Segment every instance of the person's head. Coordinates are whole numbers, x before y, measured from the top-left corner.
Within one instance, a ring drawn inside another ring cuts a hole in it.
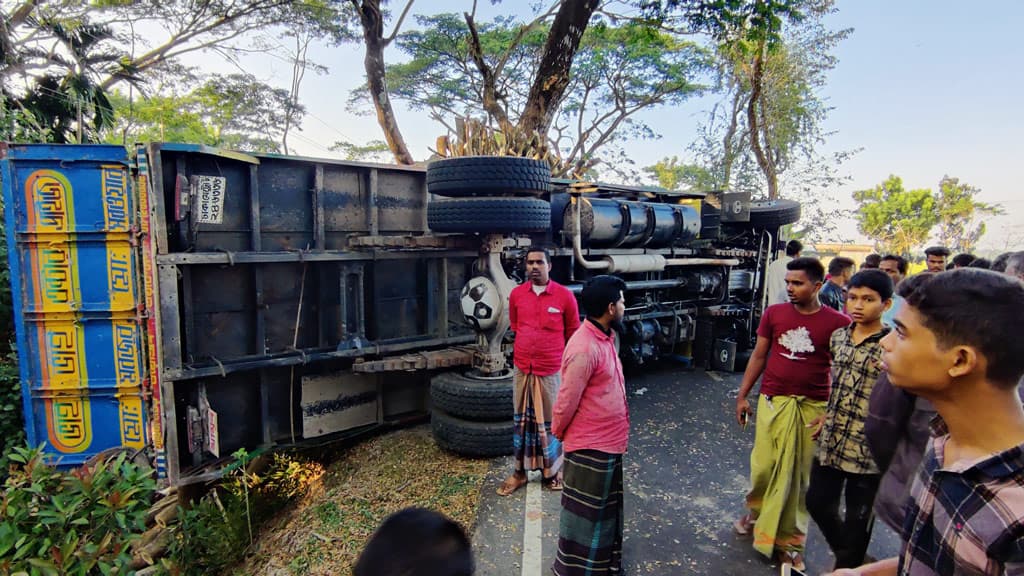
[[[892,384],[926,397],[944,394],[959,384],[972,385],[983,381],[1004,389],[1014,388],[1024,374],[1024,339],[1011,337],[1024,323],[1024,282],[986,270],[966,268],[938,274],[920,274],[908,279],[899,291],[907,301],[897,313],[895,320],[896,329],[882,340],[883,360]]]
[[[952,259],[952,264],[954,269],[966,267],[972,263],[976,258],[973,254],[965,253],[961,253],[956,255]]]
[[[860,264],[860,270],[871,269],[878,269],[881,261],[881,255],[876,253],[871,253],[865,257],[864,261]]]
[[[541,286],[548,284],[551,267],[551,260],[549,252],[543,247],[534,246],[528,249],[525,260],[525,264],[527,277],[533,284]]]
[[[1010,254],[1007,259],[1004,273],[1009,276],[1015,277],[1024,280],[1024,251],[1018,251]]]
[[[854,273],[855,263],[852,259],[840,256],[832,259],[828,266],[828,273],[832,280],[840,286],[844,286]]]
[[[436,512],[421,508],[407,508],[389,516],[375,532],[360,555],[353,569],[352,576],[472,576],[475,569],[470,542],[462,528],[455,522]]]
[[[985,258],[975,258],[967,267],[973,268],[986,269],[991,269],[991,261]]]
[[[882,271],[869,269],[860,271],[852,276],[847,284],[846,311],[855,323],[866,324],[871,324],[880,320],[884,312],[891,306],[894,287],[889,275]]]
[[[906,276],[908,267],[907,261],[902,257],[897,255],[889,254],[881,258],[879,269],[888,274],[894,285],[898,286]]]
[[[795,258],[799,257],[804,247],[800,241],[794,239],[787,242],[785,250],[787,256]]]
[[[799,305],[810,305],[815,299],[818,291],[822,285],[825,271],[823,265],[818,259],[809,257],[799,257],[787,263],[787,271],[785,278],[787,294],[790,302]]]
[[[1005,252],[998,255],[993,261],[990,269],[997,272],[1003,273],[1005,272],[1008,258],[1014,253],[1012,252]]]
[[[585,313],[587,317],[599,322],[606,327],[613,327],[620,331],[621,323],[624,313],[624,293],[626,289],[626,284],[622,279],[611,275],[600,275],[592,278],[584,284],[581,294],[581,302]]]
[[[925,249],[926,263],[928,271],[933,272],[940,272],[944,270],[946,266],[946,260],[950,255],[950,251],[948,248],[941,246],[933,246]]]

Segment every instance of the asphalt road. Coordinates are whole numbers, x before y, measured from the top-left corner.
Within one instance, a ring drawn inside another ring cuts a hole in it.
[[[628,576],[693,574],[762,575],[778,574],[780,570],[752,549],[750,540],[733,535],[731,524],[744,510],[743,503],[748,484],[749,452],[753,442],[753,425],[744,430],[734,423],[734,400],[742,375],[684,370],[668,365],[627,376],[631,423],[630,449],[625,457],[626,518],[624,548],[624,571]],[[531,576],[550,573],[557,541],[560,493],[542,490],[538,481],[508,497],[497,496],[494,491],[511,469],[511,458],[495,460],[485,484],[474,540],[479,576]],[[812,521],[806,556],[809,574],[820,574],[831,569],[833,558]],[[879,521],[868,553],[878,559],[895,555],[899,547],[897,536]]]

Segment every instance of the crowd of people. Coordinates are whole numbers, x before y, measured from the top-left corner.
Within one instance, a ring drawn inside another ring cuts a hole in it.
[[[927,271],[908,277],[908,261],[899,255],[869,255],[856,271],[851,259],[834,258],[826,269],[817,258],[802,257],[800,242],[790,241],[783,256],[768,267],[765,283],[768,301],[736,401],[735,418],[742,427],[756,421],[745,513],[732,526],[737,535],[752,538],[755,550],[784,566],[803,570],[805,539],[811,519],[818,525],[835,558],[833,576],[885,575],[1024,574],[1024,409],[1018,396],[1024,371],[1024,340],[1013,337],[1014,329],[1024,323],[1024,251],[1005,254],[988,263],[935,246],[925,251]],[[628,444],[629,418],[624,375],[613,338],[624,316],[624,281],[608,274],[587,281],[579,297],[585,317],[581,324],[576,301],[568,289],[550,280],[551,258],[543,248],[531,248],[526,258],[527,279],[509,298],[511,329],[515,331],[513,471],[496,491],[506,497],[527,484],[530,471],[540,471],[544,489],[562,491],[557,552],[551,571],[558,576],[621,574],[624,514],[623,459]],[[435,512],[411,509],[386,520],[356,565],[355,574],[472,574],[474,562],[463,530]],[[876,561],[866,556],[876,515],[903,536],[900,556]],[[415,544],[409,556],[386,553],[396,541]],[[443,554],[452,554],[450,569],[421,568],[441,566]],[[760,380],[755,409],[747,398]]]
[[[855,273],[853,260],[835,257],[826,270],[816,258],[801,257],[802,245],[791,240],[784,256],[768,268],[769,305],[764,314],[736,402],[736,422],[745,426],[751,416],[750,393],[759,379],[755,440],[750,459],[751,488],[746,498],[747,512],[733,524],[737,535],[753,537],[753,547],[772,560],[801,569],[809,520],[816,522],[835,558],[834,575],[1024,574],[1024,415],[1019,394],[1024,370],[1024,343],[1012,335],[1024,319],[1024,251],[1006,253],[991,261],[964,254],[954,256],[943,246],[925,250],[926,271],[909,277],[907,260],[898,255],[870,255]],[[900,533],[903,545],[900,556],[875,562],[866,556],[875,516]]]

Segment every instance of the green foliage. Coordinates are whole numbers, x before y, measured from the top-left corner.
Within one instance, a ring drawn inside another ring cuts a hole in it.
[[[611,24],[601,20],[587,26],[573,59],[572,72],[552,123],[553,142],[566,162],[580,173],[611,159],[628,161],[628,156],[616,153],[617,143],[628,137],[657,138],[656,130],[640,119],[640,112],[681,102],[706,89],[712,66],[706,50],[687,38],[664,31],[650,21],[627,19]],[[480,52],[474,53],[473,33],[463,16],[454,13],[418,17],[419,29],[401,33],[396,41],[409,60],[386,66],[390,98],[406,102],[413,109],[426,111],[455,135],[459,118],[484,118],[490,129],[511,130],[526,109],[531,83],[538,72],[550,30],[550,21],[543,18],[527,23],[503,16],[490,22],[474,22]],[[349,105],[360,107],[370,100],[365,85],[355,91]],[[494,84],[491,91],[476,59],[485,65]]]
[[[9,458],[17,464],[4,484],[3,504],[0,508],[0,572],[39,575],[59,574],[80,575],[128,573],[130,560],[129,544],[141,536],[145,517],[156,486],[149,472],[136,468],[123,454],[110,461],[68,472],[61,472],[45,464],[40,449],[17,448]]]
[[[243,448],[233,454],[236,461],[222,483],[188,509],[179,509],[179,523],[175,528],[168,550],[168,566],[173,566],[175,571],[185,576],[200,576],[217,573],[237,564],[244,558],[260,526],[293,500],[306,494],[312,484],[322,477],[324,470],[320,464],[282,453],[274,454],[264,474],[258,474],[248,469],[254,458]]]
[[[105,142],[128,145],[140,141],[167,141],[196,143],[254,152],[280,152],[283,129],[288,113],[296,121],[304,115],[304,108],[292,103],[287,91],[273,88],[249,75],[234,74],[225,76],[212,76],[193,90],[181,96],[167,94],[131,99],[116,91],[111,97],[115,111],[115,128],[106,133]]]
[[[985,221],[978,221],[979,216],[991,216],[1005,213],[1001,205],[982,203],[975,198],[982,190],[961,182],[956,178],[944,176],[939,184],[939,189],[936,199],[938,210],[939,242],[955,253],[962,252],[971,253],[986,230]]]
[[[712,172],[703,166],[692,164],[680,163],[678,157],[674,156],[670,158],[664,158],[653,165],[643,168],[643,171],[657,180],[658,185],[669,190],[678,190],[683,189],[695,191],[708,191],[720,188],[721,184]]]
[[[875,240],[880,250],[905,256],[909,256],[912,250],[925,242],[939,219],[936,200],[930,189],[905,190],[902,181],[899,177],[891,175],[888,179],[872,189],[856,191],[852,194],[859,207],[856,216],[859,230],[867,236]]]

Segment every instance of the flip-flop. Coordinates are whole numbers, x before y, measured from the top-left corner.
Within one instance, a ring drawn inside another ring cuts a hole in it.
[[[546,489],[553,491],[559,491],[563,490],[563,481],[556,477],[549,479],[544,479],[543,484]]]
[[[497,488],[496,493],[501,496],[508,496],[510,495],[527,484],[529,478],[523,478],[521,482],[509,484],[515,480],[514,476],[507,479]]]

